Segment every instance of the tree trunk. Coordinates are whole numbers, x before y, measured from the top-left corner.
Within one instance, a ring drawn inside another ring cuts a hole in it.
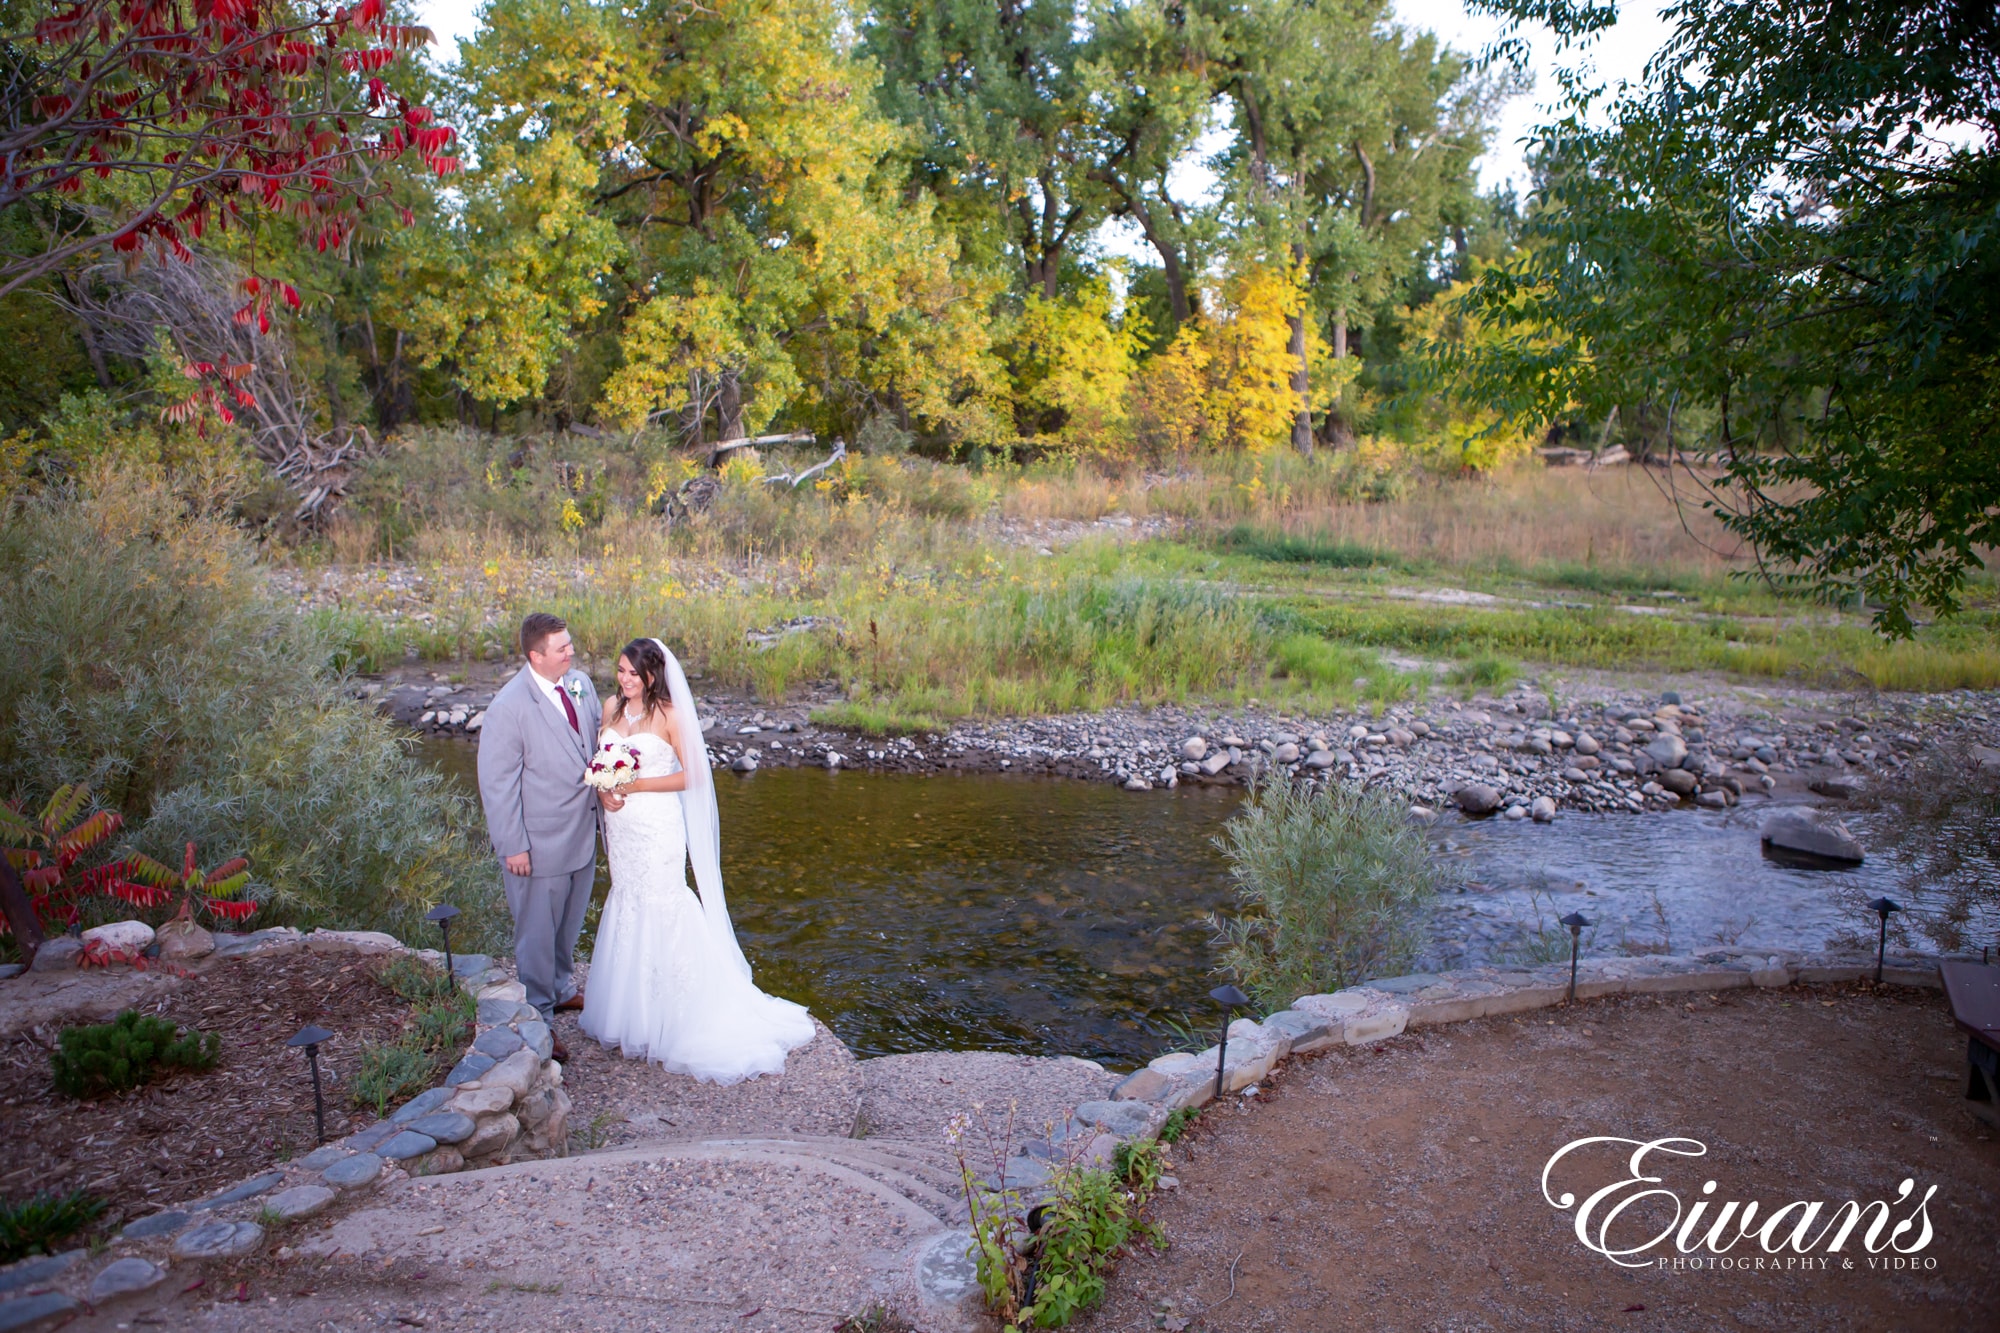
[[[1336,361],[1345,359],[1348,354],[1348,330],[1346,312],[1344,308],[1335,311],[1332,329],[1332,356]]]
[[[718,375],[715,400],[719,430],[716,443],[707,453],[709,467],[720,467],[725,444],[746,438],[740,371],[728,370]]]
[[[1291,444],[1303,457],[1310,458],[1313,453],[1313,437],[1306,324],[1307,312],[1303,307],[1287,317],[1289,336],[1288,350],[1293,360],[1291,387],[1297,400],[1291,434]],[[1291,248],[1296,273],[1303,271],[1305,264],[1304,245],[1295,242]]]
[[[1303,457],[1310,458],[1313,454],[1313,436],[1304,312],[1298,312],[1286,317],[1290,333],[1289,350],[1294,362],[1291,377],[1291,386],[1297,401],[1291,432],[1291,444]]]

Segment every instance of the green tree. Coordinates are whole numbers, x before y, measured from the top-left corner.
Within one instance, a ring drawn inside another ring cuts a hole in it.
[[[1311,301],[1292,316],[1293,447],[1310,454],[1314,440],[1308,321],[1326,330],[1336,364],[1347,358],[1356,314],[1393,296],[1395,281],[1474,194],[1473,163],[1483,150],[1493,109],[1510,84],[1498,77],[1476,77],[1461,57],[1440,49],[1430,34],[1411,35],[1392,25],[1387,0],[1234,0],[1214,20],[1223,37],[1220,85],[1230,100],[1237,137],[1223,159],[1233,225],[1240,244],[1293,268]],[[1337,412],[1328,414],[1329,434],[1339,439],[1347,427]]]
[[[1571,112],[1539,133],[1539,183],[1519,256],[1485,274],[1467,305],[1501,336],[1441,349],[1447,370],[1470,370],[1488,406],[1536,421],[1605,414],[1617,404],[1647,404],[1671,440],[1675,418],[1697,409],[1715,423],[1706,434],[1723,473],[1712,502],[1725,524],[1757,544],[1770,574],[1842,599],[1865,596],[1885,632],[1910,633],[1912,609],[1954,610],[1966,580],[2000,539],[2000,98],[2000,17],[1984,0],[1928,0],[1857,7],[1842,0],[1684,0],[1671,11],[1675,32],[1638,85],[1603,104],[1590,88],[1573,87]],[[1486,7],[1582,39],[1616,21],[1612,7],[1557,0],[1494,0]]]

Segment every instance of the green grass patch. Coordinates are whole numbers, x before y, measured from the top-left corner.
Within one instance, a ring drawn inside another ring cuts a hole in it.
[[[1304,536],[1272,531],[1248,525],[1238,525],[1223,533],[1215,542],[1216,550],[1276,563],[1311,565],[1334,569],[1407,569],[1411,564],[1398,554],[1363,545],[1319,536]]]
[[[1481,654],[1455,665],[1447,675],[1448,683],[1471,690],[1483,689],[1489,691],[1503,690],[1519,678],[1520,672],[1518,665],[1509,659],[1492,654]]]
[[[894,703],[844,701],[812,710],[810,718],[816,725],[852,731],[876,737],[937,733],[949,729],[948,720],[927,712],[906,710]]]
[[[63,1194],[39,1193],[25,1200],[0,1204],[0,1264],[9,1264],[37,1254],[55,1254],[62,1242],[94,1222],[106,1209],[105,1201],[83,1190],[77,1190]]]

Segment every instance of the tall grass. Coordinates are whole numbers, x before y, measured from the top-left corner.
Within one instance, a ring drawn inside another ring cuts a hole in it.
[[[347,562],[339,605],[317,616],[347,664],[369,670],[402,660],[512,655],[511,624],[529,608],[562,612],[586,653],[603,657],[639,630],[660,633],[714,680],[776,700],[812,681],[842,685],[855,726],[916,728],[964,714],[1097,707],[1109,702],[1277,692],[1338,701],[1406,696],[1423,682],[1382,668],[1377,649],[1458,660],[1711,671],[1894,688],[1944,688],[2000,684],[2000,635],[1990,623],[1929,629],[1912,644],[1884,644],[1855,617],[1825,612],[1743,578],[1749,558],[1706,512],[1679,502],[1655,472],[1522,468],[1497,478],[1444,480],[1365,448],[1308,461],[1287,453],[1207,459],[1169,473],[1100,469],[1072,461],[972,469],[904,456],[860,456],[801,488],[767,484],[758,472],[790,472],[820,457],[804,450],[731,465],[707,511],[667,526],[647,502],[690,471],[661,441],[520,441],[429,432],[372,468],[344,527],[295,557],[309,581],[329,562]],[[1016,525],[1119,515],[1167,523],[1173,536],[1141,543],[1094,536],[1042,556]],[[1455,582],[1543,604],[1450,607],[1388,598],[1395,582]],[[383,579],[351,577],[353,551],[396,550],[425,582],[415,595]],[[747,635],[808,615],[826,622],[813,632],[754,642]],[[1636,615],[1615,608],[1623,600],[1672,614]]]

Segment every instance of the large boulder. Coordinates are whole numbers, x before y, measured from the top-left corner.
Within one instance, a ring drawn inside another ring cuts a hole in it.
[[[1487,815],[1498,809],[1502,800],[1501,793],[1491,786],[1484,784],[1469,784],[1458,789],[1453,795],[1454,800],[1462,811],[1469,815]]]
[[[1664,770],[1678,768],[1686,759],[1688,751],[1685,741],[1676,734],[1659,734],[1645,746],[1645,753]]]
[[[1770,847],[1827,861],[1859,865],[1864,859],[1863,848],[1844,824],[1835,818],[1820,819],[1803,810],[1786,810],[1775,813],[1766,820],[1761,831],[1762,842]]]

